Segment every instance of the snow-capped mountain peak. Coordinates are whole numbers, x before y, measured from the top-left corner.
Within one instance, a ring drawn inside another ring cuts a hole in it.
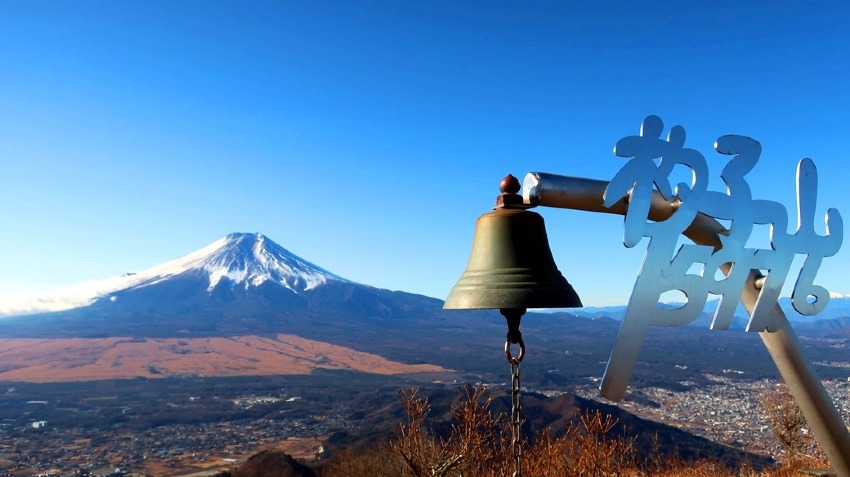
[[[349,282],[293,254],[278,244],[259,233],[233,233],[219,239],[196,251],[149,269],[103,280],[94,281],[46,292],[18,293],[8,296],[0,296],[0,316],[24,315],[49,311],[59,311],[88,305],[101,298],[114,299],[117,292],[150,286],[178,276],[189,276],[205,278],[209,293],[226,279],[232,287],[252,288],[267,282],[276,283],[296,293],[307,291],[330,281]]]
[[[150,285],[171,277],[187,273],[200,273],[207,274],[209,278],[208,291],[212,291],[225,277],[236,285],[247,287],[257,286],[267,281],[277,283],[296,292],[308,290],[329,281],[348,281],[300,258],[261,234],[235,233],[221,238],[195,252],[132,276],[134,283],[124,288],[133,288]]]

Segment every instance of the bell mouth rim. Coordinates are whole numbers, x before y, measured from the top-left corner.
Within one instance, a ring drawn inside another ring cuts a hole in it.
[[[565,281],[547,284],[524,282],[502,283],[466,285],[459,283],[452,289],[444,303],[443,309],[487,309],[520,308],[530,309],[541,308],[579,308],[584,306],[571,284]]]

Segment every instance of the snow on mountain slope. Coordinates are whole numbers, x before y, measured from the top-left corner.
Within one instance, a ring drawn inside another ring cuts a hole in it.
[[[221,238],[203,248],[179,258],[137,273],[128,273],[118,277],[89,282],[45,292],[0,294],[0,316],[13,316],[69,309],[89,305],[97,299],[108,297],[115,292],[149,286],[179,275],[192,274],[208,277],[209,283],[207,290],[211,291],[225,278],[231,281],[233,286],[255,287],[267,281],[278,284],[297,293],[311,289],[330,281],[349,282],[344,279],[300,258],[261,234],[234,233]]]

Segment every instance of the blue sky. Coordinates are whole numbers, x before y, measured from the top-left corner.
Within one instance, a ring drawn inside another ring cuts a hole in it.
[[[230,232],[261,232],[293,252],[341,276],[370,285],[444,298],[465,267],[476,217],[490,209],[503,175],[540,171],[608,180],[624,162],[610,152],[618,138],[636,133],[643,117],[656,113],[668,128],[679,123],[688,131],[687,144],[708,158],[713,189],[723,190],[718,176],[727,159],[712,152],[714,138],[731,133],[751,136],[763,144],[762,158],[750,177],[754,197],[782,201],[794,218],[794,177],[797,160],[811,156],[821,173],[817,216],[835,206],[848,217],[850,129],[850,9],[844,2],[607,2],[603,5],[562,2],[240,2],[180,1],[69,2],[7,1],[0,6],[0,291],[41,290],[148,268],[199,248]],[[548,209],[544,214],[556,261],[587,305],[625,304],[640,265],[646,241],[631,250],[622,247],[622,217]],[[822,265],[818,283],[838,293],[850,293],[846,271],[850,258],[848,247]]]

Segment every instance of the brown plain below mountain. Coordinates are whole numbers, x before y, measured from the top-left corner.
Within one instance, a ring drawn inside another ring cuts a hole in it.
[[[266,375],[290,375],[309,374],[317,369],[362,371],[383,375],[445,372],[440,366],[425,364],[412,365],[390,360],[374,354],[357,351],[346,347],[285,334],[278,334],[273,337],[245,336],[201,338],[151,338],[143,339],[122,337],[98,338],[37,339],[29,338],[0,338],[0,380],[9,381],[40,382],[83,381],[106,379],[161,378],[184,375],[223,376]]]

